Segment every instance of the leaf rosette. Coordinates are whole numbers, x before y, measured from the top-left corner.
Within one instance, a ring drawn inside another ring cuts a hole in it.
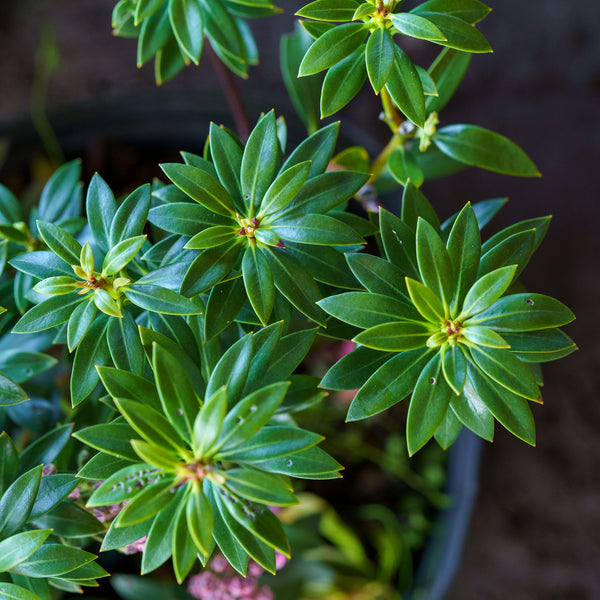
[[[112,25],[115,35],[128,38],[138,38],[137,61],[139,67],[155,57],[155,81],[160,84],[170,79],[191,62],[197,65],[201,56],[205,37],[217,55],[230,70],[244,78],[248,76],[248,67],[258,63],[258,53],[253,35],[245,19],[273,15],[281,11],[269,0],[119,0],[112,11]]]
[[[107,572],[95,562],[96,555],[66,543],[66,539],[96,535],[104,531],[104,526],[85,510],[67,499],[77,484],[77,477],[67,474],[43,474],[42,463],[50,464],[69,440],[72,425],[66,425],[52,430],[18,453],[11,438],[4,431],[0,437],[0,528],[0,596],[8,598],[21,598],[25,600],[38,600],[51,596],[51,587],[70,592],[82,592],[82,586],[98,586],[96,579],[107,576]]]
[[[267,325],[279,294],[301,312],[315,322],[325,324],[325,313],[315,304],[322,296],[317,282],[348,288],[356,287],[356,283],[337,247],[356,249],[364,242],[361,233],[372,233],[371,225],[363,219],[342,211],[343,205],[367,182],[368,174],[342,170],[325,172],[334,149],[338,127],[337,123],[324,128],[302,142],[284,162],[275,116],[272,110],[259,120],[244,148],[234,133],[211,124],[208,148],[212,161],[184,153],[185,164],[164,164],[163,170],[176,187],[196,202],[169,201],[150,210],[149,221],[167,231],[190,237],[184,248],[202,251],[193,259],[183,280],[181,291],[185,296],[193,296],[209,291],[219,283],[229,282],[225,287],[220,287],[213,302],[221,302],[229,296],[234,318],[247,298],[260,323]],[[207,313],[213,296],[208,300]]]
[[[92,238],[82,246],[66,229],[47,221],[37,221],[36,225],[41,239],[49,250],[24,253],[13,258],[9,263],[24,274],[41,280],[33,287],[37,300],[49,296],[28,310],[14,326],[13,333],[29,334],[63,326],[59,337],[65,336],[70,352],[75,351],[71,391],[73,405],[80,404],[99,382],[94,364],[105,364],[112,358],[116,365],[125,366],[138,374],[143,370],[144,356],[136,322],[142,312],[169,315],[193,315],[203,312],[203,305],[191,301],[170,288],[159,285],[158,276],[149,270],[137,256],[147,237],[143,234],[151,198],[150,186],[143,186],[134,191],[118,206],[109,186],[96,174],[90,184],[87,196],[87,211]]]
[[[104,480],[89,499],[88,506],[126,504],[112,524],[104,540],[103,549],[120,547],[148,535],[141,567],[143,573],[151,572],[171,557],[178,581],[185,579],[198,557],[205,565],[216,545],[235,569],[245,575],[249,556],[270,572],[275,572],[275,549],[289,556],[288,543],[280,522],[268,507],[293,505],[297,502],[290,478],[326,479],[339,477],[340,465],[317,445],[323,437],[292,425],[288,419],[279,420],[277,414],[285,405],[290,382],[277,380],[278,375],[289,370],[292,350],[278,344],[280,327],[271,326],[267,334],[257,334],[263,343],[252,352],[253,334],[244,335],[218,362],[200,395],[182,366],[167,350],[155,343],[151,349],[155,384],[126,372],[106,367],[100,369],[102,380],[122,416],[109,423],[90,427],[76,433],[75,437],[101,451],[78,473],[81,477]],[[278,347],[282,353],[286,367],[271,359]]]
[[[333,389],[359,389],[348,411],[348,421],[373,416],[411,395],[407,423],[407,445],[412,455],[433,436],[445,449],[455,440],[463,425],[489,441],[493,438],[494,418],[515,435],[531,444],[535,443],[534,421],[527,401],[540,401],[538,363],[555,360],[576,350],[574,342],[558,328],[575,319],[571,311],[557,300],[540,294],[515,293],[510,288],[545,234],[550,218],[531,219],[504,229],[481,245],[478,219],[470,203],[442,229],[425,197],[410,183],[405,192],[401,219],[382,209],[380,216],[381,235],[386,259],[358,254],[346,256],[350,266],[367,291],[344,293],[321,300],[319,304],[331,315],[363,330],[353,338],[359,347],[336,363],[324,377],[322,387]]]
[[[429,0],[406,12],[402,11],[402,2],[397,0],[317,0],[305,6],[295,14],[310,21],[300,21],[315,40],[306,53],[299,69],[299,76],[307,76],[327,70],[321,93],[321,116],[330,115],[342,108],[356,95],[368,78],[373,89],[378,95],[382,90],[390,96],[396,106],[417,126],[424,127],[426,116],[426,96],[437,96],[436,85],[428,72],[415,65],[393,38],[398,35],[421,39],[466,53],[490,52],[491,48],[485,38],[474,25],[488,15],[490,8],[477,0]]]

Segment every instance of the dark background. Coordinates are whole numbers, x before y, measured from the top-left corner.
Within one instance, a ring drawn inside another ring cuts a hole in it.
[[[495,50],[491,55],[476,56],[458,95],[444,112],[442,125],[463,122],[484,126],[510,137],[528,152],[544,176],[540,179],[517,179],[474,170],[423,186],[423,190],[444,216],[466,202],[501,196],[511,197],[496,226],[544,214],[554,215],[548,236],[522,278],[530,290],[556,296],[571,307],[579,319],[565,329],[581,347],[576,354],[546,367],[545,405],[533,407],[538,433],[538,448],[532,448],[507,434],[499,425],[494,443],[485,445],[481,467],[480,492],[461,567],[448,599],[579,600],[600,598],[600,483],[599,320],[596,314],[600,300],[598,191],[600,180],[600,37],[595,33],[600,23],[600,6],[596,0],[488,0],[494,12],[479,26]],[[27,115],[34,76],[34,55],[43,25],[52,26],[61,60],[50,81],[46,99],[49,112],[84,102],[129,97],[116,105],[131,114],[151,112],[156,104],[195,106],[182,135],[200,144],[207,123],[200,119],[205,104],[216,107],[214,120],[220,120],[224,105],[208,60],[203,56],[200,68],[190,68],[158,90],[154,85],[152,65],[135,69],[135,41],[115,38],[110,33],[111,0],[0,0],[0,128]],[[240,87],[249,100],[253,119],[283,94],[279,76],[277,35],[292,29],[293,11],[303,3],[281,0],[286,15],[254,23],[263,62]],[[371,136],[385,141],[385,128],[374,118],[380,109],[366,93],[342,113],[342,119],[356,122]],[[405,47],[417,63],[431,56],[417,43]],[[162,120],[153,129],[171,130],[182,125]]]

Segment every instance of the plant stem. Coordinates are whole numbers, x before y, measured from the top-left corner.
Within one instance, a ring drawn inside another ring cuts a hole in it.
[[[209,43],[206,43],[206,50],[208,54],[219,81],[220,86],[224,93],[234,119],[235,124],[238,134],[244,144],[247,140],[251,130],[249,119],[246,107],[236,82],[233,75],[216,54]]]

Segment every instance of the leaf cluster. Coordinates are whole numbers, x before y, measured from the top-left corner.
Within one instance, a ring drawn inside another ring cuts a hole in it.
[[[493,200],[478,208],[479,218],[468,203],[460,213],[441,226],[428,200],[409,182],[404,193],[401,219],[383,209],[380,213],[380,229],[385,258],[349,253],[346,260],[366,291],[343,293],[326,298],[319,303],[328,313],[363,331],[354,337],[357,348],[334,365],[320,384],[331,389],[359,389],[348,412],[349,421],[375,415],[411,395],[407,423],[407,444],[412,455],[433,436],[445,449],[456,439],[463,425],[487,440],[492,440],[494,418],[517,436],[533,445],[535,440],[533,419],[527,401],[540,401],[538,364],[564,357],[576,349],[574,342],[558,328],[575,319],[571,311],[557,300],[540,294],[516,293],[510,288],[545,235],[550,218],[531,219],[505,228],[482,244],[479,229],[502,203]]]
[[[112,26],[116,36],[137,39],[137,66],[141,67],[154,57],[155,81],[160,84],[172,78],[185,66],[191,63],[198,64],[206,40],[219,58],[231,71],[244,78],[248,77],[248,66],[258,64],[258,52],[252,32],[245,19],[268,16],[280,12],[270,0],[119,0],[113,9]]]

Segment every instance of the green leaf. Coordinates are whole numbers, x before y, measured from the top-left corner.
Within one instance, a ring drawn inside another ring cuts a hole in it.
[[[222,452],[236,448],[251,439],[260,429],[266,425],[281,404],[289,386],[289,382],[278,382],[257,390],[238,402],[225,417],[220,433],[215,445],[217,457]]]
[[[435,112],[441,112],[453,96],[464,76],[470,63],[471,58],[471,54],[454,50],[450,48],[444,48],[429,68],[429,72],[435,83],[437,92],[437,96],[428,96],[426,99],[426,108],[428,113]]]
[[[320,292],[314,280],[302,264],[283,250],[272,250],[267,246],[265,254],[272,271],[275,284],[283,296],[301,312],[317,323],[325,325],[325,312],[316,304],[320,297]]]
[[[104,536],[101,547],[101,551],[107,551],[122,548],[139,540],[147,534],[149,529],[149,523],[145,522],[140,523],[127,527],[117,527],[116,520],[113,519],[108,530]]]
[[[442,301],[446,315],[453,296],[454,288],[454,274],[448,251],[433,227],[424,218],[419,218],[417,226],[416,243],[417,260],[422,281]]]
[[[386,256],[388,260],[405,274],[412,278],[416,278],[419,276],[416,255],[415,237],[413,231],[401,220],[390,212],[384,209],[380,209],[380,224],[381,236]]]
[[[456,284],[451,306],[451,314],[455,314],[458,307],[462,305],[467,291],[471,289],[476,280],[481,252],[481,242],[477,218],[469,202],[460,212],[455,221],[450,232],[447,243],[448,254],[456,277]]]
[[[204,318],[204,334],[207,341],[212,339],[231,324],[239,313],[246,300],[246,295],[244,291],[243,279],[239,277],[222,283],[215,285],[211,291],[206,307]]]
[[[214,167],[220,179],[232,198],[236,207],[241,211],[245,205],[242,198],[240,175],[243,153],[243,147],[239,139],[230,131],[227,128],[211,123],[210,128],[209,138],[211,157],[214,162]]]
[[[480,278],[476,282],[469,290],[466,296],[463,304],[461,313],[456,320],[462,321],[469,317],[476,315],[493,305],[504,293],[508,288],[514,278],[517,266],[513,265],[494,270]]]
[[[52,223],[58,223],[67,216],[79,215],[81,211],[79,181],[81,174],[81,159],[76,159],[63,165],[56,170],[43,188],[38,206],[38,219]]]
[[[131,447],[130,440],[135,436],[135,432],[128,423],[121,422],[112,422],[112,423],[93,425],[77,432],[73,433],[73,437],[90,446],[96,449],[116,457],[139,462],[138,456]]]
[[[135,19],[135,24],[138,25],[145,19],[151,16],[162,5],[164,0],[137,0],[134,17]]]
[[[406,284],[409,294],[414,305],[421,315],[428,321],[439,326],[446,318],[444,306],[439,298],[426,286],[417,281],[406,277]]]
[[[146,184],[139,187],[126,197],[117,210],[111,224],[110,237],[110,247],[117,245],[120,241],[142,235],[146,222],[151,201],[151,190],[150,185]]]
[[[338,111],[349,103],[361,89],[367,77],[367,67],[365,61],[365,46],[362,45],[338,63],[331,67],[325,76],[321,92],[320,105],[321,118],[329,116]]]
[[[324,439],[319,435],[309,431],[294,427],[277,426],[273,425],[261,429],[249,440],[244,444],[228,450],[221,450],[218,455],[221,460],[243,463],[253,463],[295,453],[317,444]]]
[[[130,372],[135,375],[141,375],[144,369],[144,353],[139,334],[138,328],[133,318],[129,312],[125,311],[122,319],[110,319],[107,329],[107,340],[110,352],[113,362],[117,368]]]
[[[456,416],[450,406],[446,411],[444,418],[434,434],[435,439],[440,446],[446,451],[456,440],[462,429],[462,423]]]
[[[110,358],[110,354],[106,337],[107,319],[97,319],[90,328],[87,334],[76,349],[70,384],[71,402],[73,407],[82,402],[93,390],[99,380],[95,366],[104,366]]]
[[[477,393],[468,377],[460,396],[453,396],[450,402],[450,408],[460,422],[479,436],[489,441],[493,441],[494,431],[494,420],[493,416]]]
[[[83,508],[69,501],[64,501],[47,514],[37,519],[34,524],[38,527],[52,528],[54,535],[66,538],[85,538],[95,535],[103,534],[105,530],[105,526],[89,512]]]
[[[420,217],[429,223],[437,233],[441,233],[439,220],[435,211],[425,196],[416,187],[411,181],[408,181],[403,192],[401,219],[411,229],[416,232],[419,218]]]
[[[175,429],[172,426],[160,413],[146,405],[127,399],[122,398],[114,400],[115,404],[132,428],[150,444],[156,444],[169,451],[181,449],[182,440]]]
[[[101,251],[107,252],[110,247],[110,232],[111,226],[117,207],[114,196],[110,188],[102,178],[96,173],[92,178],[88,188],[86,200],[86,212],[89,225],[96,243]]]
[[[139,69],[147,62],[167,43],[171,36],[172,32],[168,16],[167,3],[165,3],[149,17],[143,21],[138,37],[137,56],[137,65]]]
[[[256,502],[267,505],[278,506],[286,506],[297,504],[298,500],[293,493],[290,485],[284,478],[257,469],[247,468],[235,468],[227,470],[225,474],[227,482],[227,487],[235,494],[252,502]]]
[[[69,265],[79,265],[80,261],[81,245],[68,233],[60,227],[51,223],[38,220],[36,223],[39,234],[42,239],[50,249],[61,258]]]
[[[191,543],[189,529],[186,516],[186,504],[183,500],[180,505],[179,512],[176,518],[173,539],[173,565],[177,581],[181,585],[196,561],[197,549],[195,544]]]
[[[41,530],[34,530],[16,534],[4,540],[0,541],[0,572],[4,572],[9,571],[19,564],[24,561],[39,548],[51,533],[51,529],[43,529]]]
[[[498,348],[471,346],[469,350],[472,358],[478,367],[491,379],[501,386],[509,390],[515,394],[531,400],[538,401],[540,397],[540,391],[533,377],[530,372],[521,361],[508,350]],[[483,402],[486,398],[482,397]]]
[[[40,279],[56,276],[73,276],[73,271],[71,266],[66,264],[63,260],[50,251],[37,251],[19,255],[11,259],[9,263],[19,271]]]
[[[198,64],[202,51],[204,35],[203,34],[203,19],[201,5],[197,0],[169,0],[169,16],[171,28],[181,50],[193,63]]]
[[[417,381],[410,403],[407,420],[407,444],[410,457],[425,445],[434,434],[442,422],[447,411],[451,396],[451,389],[442,375],[441,358],[440,353],[436,353],[423,369]]]
[[[193,429],[193,441],[195,452],[198,456],[206,456],[210,455],[212,448],[220,434],[227,409],[227,389],[224,385],[216,391],[207,399],[196,417]]]
[[[112,276],[120,272],[134,257],[140,249],[148,236],[142,235],[136,237],[125,239],[121,241],[111,248],[109,252],[105,256],[102,267],[102,274],[105,276]]]
[[[117,471],[99,485],[92,494],[87,503],[87,507],[95,507],[121,503],[134,497],[139,494],[141,489],[151,489],[156,485],[163,482],[164,480],[156,469],[149,465],[140,464],[139,461],[135,464],[131,464]]]
[[[61,544],[51,544],[47,543],[42,545],[27,561],[20,564],[12,570],[13,572],[22,575],[39,578],[60,576],[94,560],[96,556],[90,553],[77,548]]]
[[[0,498],[17,475],[19,466],[19,455],[9,435],[4,430],[0,435]]]
[[[38,492],[40,484],[42,466],[39,465],[26,472],[13,482],[4,494],[0,500],[0,537],[5,538],[20,530],[27,522]],[[20,507],[18,511],[14,510],[16,506]]]
[[[129,372],[109,367],[100,367],[97,369],[104,386],[110,395],[114,398],[123,397],[147,404],[153,408],[160,409],[161,404],[157,392],[156,387],[146,379],[142,377]]]
[[[456,160],[471,166],[475,166],[504,174],[527,177],[540,176],[539,172],[533,163],[519,147],[507,138],[484,128],[471,125],[462,125],[458,124],[445,127],[438,130],[433,138],[434,144],[445,154]]]
[[[447,383],[457,396],[462,393],[466,381],[467,365],[467,360],[463,351],[460,345],[452,344],[442,350],[442,371]],[[447,419],[451,422],[451,416]]]
[[[262,380],[262,385],[266,385],[269,383],[278,382],[289,378],[293,371],[298,367],[309,351],[315,339],[316,329],[310,329],[302,331],[298,331],[282,337],[277,349],[277,353],[270,362],[267,371]]]
[[[309,180],[319,174],[324,172],[332,156],[335,146],[339,129],[339,122],[334,122],[318,130],[303,141],[290,155],[281,168],[280,173],[282,173],[291,167],[309,160],[311,161],[311,168],[309,174]]]
[[[63,295],[71,293],[77,290],[79,281],[72,277],[60,276],[47,278],[37,283],[34,287],[34,291],[40,294],[53,295]]]
[[[13,584],[4,582],[0,586],[0,598],[7,600],[40,600],[39,596],[32,592],[18,585]]]
[[[357,335],[353,341],[364,346],[377,350],[389,352],[400,352],[420,348],[426,346],[427,339],[431,336],[431,331],[427,324],[423,324],[399,322],[391,322],[372,327]]]
[[[283,474],[297,478],[316,479],[332,479],[340,477],[339,472],[343,467],[329,455],[319,447],[314,446],[300,452],[293,454],[291,458],[285,456],[273,459],[261,461],[259,464],[260,468],[270,472]]]
[[[250,333],[240,339],[227,350],[219,360],[212,372],[206,388],[205,397],[209,398],[218,392],[219,389],[225,386],[227,389],[227,398],[230,405],[235,405],[239,400],[245,385],[247,376],[250,369],[253,346],[253,337]]]
[[[120,469],[131,465],[131,461],[118,458],[100,451],[95,455],[77,472],[77,477],[94,480],[105,480],[111,476]]]
[[[296,12],[296,16],[318,20],[327,21],[340,22],[351,21],[358,5],[357,0],[315,0],[302,8]]]
[[[140,491],[121,511],[117,517],[116,526],[121,527],[133,525],[147,520],[153,517],[170,503],[175,492],[174,486],[175,482],[174,478],[167,476],[159,482]]]
[[[398,13],[389,15],[394,28],[400,33],[415,38],[433,41],[447,41],[445,35],[432,22],[425,18],[416,14],[406,13]]]
[[[260,206],[259,220],[265,215],[275,213],[284,208],[291,202],[301,189],[305,182],[312,165],[311,161],[305,161],[292,166],[279,174],[267,190]]]
[[[175,520],[181,503],[181,499],[185,493],[185,488],[181,487],[178,491],[170,503],[158,513],[157,517],[154,519],[147,538],[145,550],[142,559],[141,574],[144,575],[154,570],[164,563],[172,555]]]
[[[571,322],[575,317],[569,309],[557,300],[540,294],[528,294],[524,293],[506,296],[501,298],[490,307],[465,323],[466,327],[475,324],[491,328],[499,332],[528,331],[557,327]]]
[[[577,349],[576,345],[568,336],[558,329],[549,329],[519,333],[503,333],[503,337],[510,346],[511,353],[518,357],[521,361],[529,363],[541,363],[546,362],[567,356]]]
[[[442,13],[451,15],[461,19],[469,23],[474,24],[480,21],[488,15],[491,10],[488,6],[477,0],[428,0],[423,3],[418,5],[413,11],[429,11]]]
[[[319,214],[306,214],[297,216],[290,216],[276,220],[269,228],[285,241],[289,240],[301,244],[310,244],[330,246],[335,245],[352,245],[364,243],[364,239],[349,226],[331,216]]]
[[[293,201],[276,215],[277,219],[285,215],[296,213],[297,216],[309,213],[317,213],[323,215],[333,210],[348,200],[367,182],[369,174],[353,172],[342,170],[328,172],[310,178],[304,185]]]
[[[48,464],[53,462],[70,439],[73,423],[68,423],[49,431],[34,442],[29,444],[20,454],[19,470],[22,473],[31,469],[40,464]]]
[[[243,258],[242,267],[243,278],[246,292],[254,310],[263,325],[267,324],[274,305],[275,295],[275,287],[270,266],[264,254],[254,246],[247,247]]]
[[[195,485],[186,503],[186,517],[189,533],[198,551],[207,557],[210,553],[212,537],[213,523],[212,509],[207,499],[200,486]]]
[[[236,264],[243,250],[243,246],[235,241],[231,243],[202,251],[198,257],[192,262],[187,272],[181,285],[181,293],[187,296],[194,296],[207,290],[218,283],[229,274]]]
[[[203,205],[191,201],[189,202],[174,202],[154,207],[149,211],[148,220],[155,225],[167,231],[181,235],[192,237],[204,226],[219,225],[232,225],[231,216],[225,217],[211,211]]]
[[[486,253],[492,250],[502,242],[516,234],[528,231],[534,230],[535,234],[535,239],[533,247],[534,250],[538,248],[546,234],[551,220],[551,216],[545,216],[521,221],[505,228],[495,234],[482,245],[482,252]]]
[[[413,390],[420,373],[428,360],[431,352],[429,349],[420,349],[399,353],[382,365],[365,383],[354,398],[348,412],[346,420],[353,421],[372,416],[385,410],[407,397]]]
[[[303,56],[312,42],[311,37],[302,26],[297,25],[293,34],[283,34],[280,39],[280,66],[283,79],[294,108],[302,120],[308,132],[313,133],[317,131],[319,126],[319,100],[321,84],[321,79],[318,75],[301,78],[297,77],[300,64]]]
[[[241,571],[245,573],[247,560],[247,554],[262,567],[275,575],[275,554],[274,550],[261,540],[256,537],[244,527],[239,525],[233,514],[234,506],[231,502],[226,502],[224,498],[215,490],[212,494],[213,500],[216,505],[225,530],[221,536],[221,542],[226,542],[223,538],[228,537],[229,538],[233,537],[238,551],[233,556],[235,563],[242,567]],[[246,555],[239,556],[239,548],[241,548]],[[229,545],[224,546],[228,551],[228,557],[231,553]]]
[[[365,329],[393,321],[404,320],[413,316],[412,307],[397,299],[385,295],[360,292],[348,292],[331,296],[319,301],[318,305],[328,313],[341,320],[355,326]]]
[[[241,165],[241,189],[246,207],[251,217],[255,215],[263,199],[273,180],[278,166],[279,146],[275,114],[273,109],[260,119],[250,135],[245,147]]]
[[[8,406],[18,404],[27,400],[29,398],[22,388],[9,378],[0,373],[0,406]]]
[[[413,13],[426,19],[434,24],[442,33],[446,40],[439,40],[435,42],[444,46],[467,52],[476,53],[482,53],[491,52],[492,50],[485,37],[472,25],[455,16],[438,12],[420,11]]]
[[[379,93],[389,78],[394,65],[395,53],[395,45],[392,36],[388,30],[384,28],[377,28],[369,37],[366,47],[366,56],[365,54],[367,72],[372,86],[376,94]]]
[[[55,474],[42,477],[37,497],[30,514],[30,520],[34,520],[40,517],[56,507],[63,499],[75,489],[79,481],[75,476],[67,474]]]
[[[408,119],[420,127],[424,126],[426,117],[425,106],[425,98],[420,77],[414,65],[406,53],[396,45],[395,52],[394,64],[389,78],[386,84],[386,88],[392,98],[393,102],[404,114]]]
[[[178,293],[163,287],[158,286],[151,284],[130,284],[124,290],[125,296],[133,303],[142,308],[149,311],[165,314],[180,315],[193,315],[202,313],[202,308]]]
[[[510,432],[531,445],[535,445],[535,427],[533,417],[527,401],[504,388],[496,386],[476,368],[470,366],[468,375],[477,393],[495,418]]]
[[[510,348],[509,344],[505,341],[506,340],[493,330],[488,328],[474,325],[462,329],[462,336],[469,342],[473,344],[483,346],[495,348]]]
[[[510,236],[488,250],[481,258],[478,275],[487,273],[492,270],[509,265],[516,265],[515,280],[528,263],[534,251],[535,237],[535,230],[525,230]]]
[[[194,200],[213,212],[226,217],[235,217],[235,207],[233,201],[226,188],[215,178],[207,172],[199,168],[193,166],[174,163],[160,165],[163,171],[175,185]]]
[[[409,180],[417,187],[421,186],[424,180],[424,174],[421,168],[411,153],[406,152],[401,145],[393,151],[389,157],[387,165],[388,169],[393,177],[405,187]]]
[[[193,424],[200,407],[200,402],[183,366],[168,352],[158,344],[153,344],[152,364],[156,380],[156,385],[164,412],[170,422],[182,437],[186,440],[193,430]]]
[[[404,275],[403,271],[390,262],[384,259],[373,255],[360,253],[348,253],[345,258],[353,273],[363,286],[370,292],[394,298],[400,298],[407,301],[409,300],[404,282]]]
[[[338,390],[350,390],[360,388],[376,370],[393,356],[389,353],[384,353],[363,347],[355,347],[353,351],[345,355],[329,369],[319,384],[322,388]]]
[[[196,234],[185,244],[184,248],[189,249],[202,249],[214,247],[230,242],[238,232],[237,228],[235,229],[230,225],[224,226],[218,225],[203,230]]]

